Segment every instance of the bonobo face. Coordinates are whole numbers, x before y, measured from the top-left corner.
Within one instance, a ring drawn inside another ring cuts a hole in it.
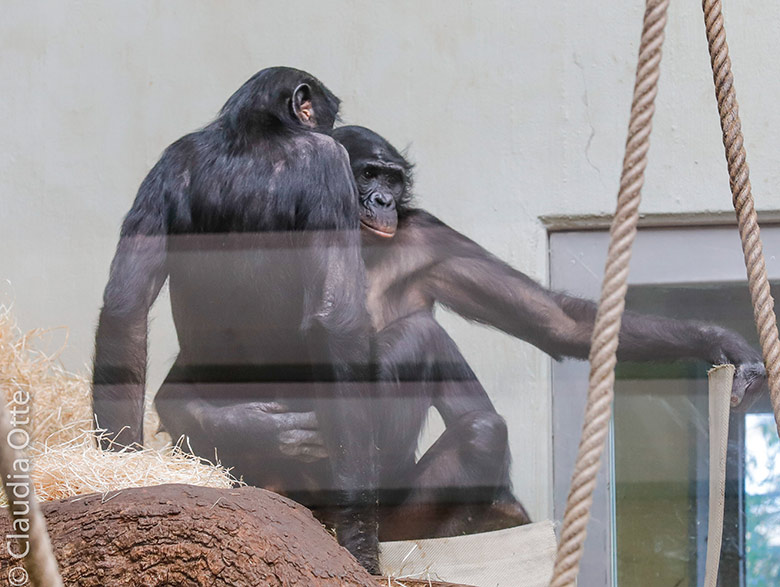
[[[398,218],[409,198],[410,176],[411,166],[384,138],[366,128],[354,126],[347,126],[336,129],[332,134],[347,150],[359,195],[361,228],[369,234],[385,239],[391,239],[396,233]]]
[[[358,189],[360,204],[360,217],[361,227],[382,238],[391,238],[395,235],[398,219],[396,205],[404,190],[404,175],[402,169],[396,165],[377,159],[365,161],[353,166],[353,171]]]

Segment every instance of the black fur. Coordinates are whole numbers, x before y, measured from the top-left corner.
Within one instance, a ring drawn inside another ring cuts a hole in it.
[[[362,127],[342,127],[332,133],[347,149],[358,188],[359,213],[363,224],[363,254],[367,271],[369,312],[375,332],[375,356],[380,383],[372,395],[378,419],[375,423],[381,506],[380,534],[386,539],[420,538],[494,529],[527,522],[529,518],[510,490],[507,427],[453,341],[434,319],[435,303],[445,304],[466,318],[493,326],[528,341],[556,357],[587,357],[596,306],[591,302],[547,290],[422,209],[413,207],[409,162],[380,136]],[[224,463],[235,466],[248,482],[280,490],[316,507],[319,516],[327,516],[327,503],[320,494],[329,453],[317,451],[317,421],[300,407],[252,400],[218,404],[193,400],[191,394],[176,413],[176,433],[188,434],[198,454],[209,455],[216,446]],[[764,373],[758,354],[736,334],[714,326],[627,313],[621,330],[620,358],[645,360],[696,357],[711,361],[731,360],[738,366],[735,390],[754,392],[763,383]],[[431,405],[441,413],[447,429],[419,461],[414,462],[418,437]],[[248,452],[232,437],[256,439],[269,450]],[[402,172],[400,185],[389,176]],[[366,167],[372,171],[361,180]],[[378,235],[370,226],[382,228]]]
[[[169,146],[142,184],[122,228],[105,293],[96,336],[94,372],[94,411],[99,426],[107,430],[106,443],[141,444],[148,310],[168,277],[180,353],[155,402],[163,423],[174,431],[179,397],[235,402],[237,397],[274,400],[284,397],[314,408],[331,457],[325,476],[338,507],[339,538],[370,570],[377,570],[374,445],[369,403],[353,401],[367,372],[369,323],[365,308],[365,274],[360,252],[357,197],[345,150],[327,135],[337,117],[338,99],[310,74],[289,68],[270,68],[253,75],[227,102],[214,122]],[[252,454],[271,450],[234,436],[231,440]]]
[[[594,302],[545,289],[425,211],[410,205],[411,195],[406,193],[396,203],[398,226],[393,239],[370,238],[370,247],[364,246],[371,292],[380,281],[376,276],[382,276],[382,290],[369,295],[369,311],[375,326],[381,328],[402,316],[421,310],[430,312],[437,301],[467,318],[495,327],[535,345],[555,358],[568,357],[587,359],[596,311]],[[737,366],[732,397],[732,404],[753,400],[764,384],[766,375],[760,354],[738,334],[715,325],[643,315],[627,311],[622,322],[617,359],[647,361],[692,358],[714,363],[729,362]],[[359,176],[364,161],[379,160],[407,166],[405,159],[383,138],[369,129],[352,126],[336,129],[332,135],[347,148],[355,177]],[[382,303],[371,305],[372,298]],[[367,213],[363,204],[361,214]]]
[[[587,358],[596,311],[595,303],[543,288],[427,212],[413,206],[408,183],[401,192],[394,191],[397,221],[392,238],[371,228],[393,225],[386,218],[377,224],[376,217],[386,215],[387,207],[373,204],[382,199],[363,193],[359,179],[367,165],[373,168],[367,190],[374,192],[389,184],[376,179],[382,169],[409,168],[405,159],[384,138],[363,127],[342,127],[332,133],[347,149],[360,194],[366,265],[369,285],[368,308],[377,335],[380,378],[386,388],[382,397],[403,397],[407,409],[383,410],[387,417],[395,417],[387,438],[378,432],[383,451],[390,447],[401,453],[394,477],[416,479],[401,503],[438,505],[434,510],[441,515],[448,500],[464,504],[476,496],[470,507],[488,498],[501,505],[517,503],[509,490],[508,455],[504,425],[475,376],[446,332],[436,323],[433,312],[436,302],[446,306],[466,318],[492,326],[537,346],[554,357]],[[757,396],[767,377],[759,354],[740,335],[715,325],[629,313],[623,316],[618,353],[619,360],[668,360],[692,358],[714,363],[730,362],[737,366],[731,402],[748,404]],[[429,405],[436,406],[447,426],[446,432],[415,466],[412,456]],[[416,517],[435,530],[444,521],[444,532],[463,532],[469,528],[462,511],[449,511],[449,518],[425,513]],[[481,430],[485,435],[477,444],[490,449],[480,453],[466,450]],[[477,479],[490,480],[481,495],[467,493]],[[461,497],[430,491],[431,487],[443,488],[449,483]],[[464,429],[464,417],[471,421]]]

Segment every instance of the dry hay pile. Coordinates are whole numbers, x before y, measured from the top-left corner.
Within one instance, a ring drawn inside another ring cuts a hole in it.
[[[39,329],[23,334],[16,325],[9,308],[0,305],[0,392],[9,406],[18,408],[14,427],[24,428],[30,434],[30,443],[25,453],[32,458],[35,489],[40,500],[59,499],[76,495],[168,483],[182,483],[220,488],[231,487],[236,482],[223,467],[209,465],[172,446],[167,435],[157,433],[158,421],[155,413],[147,408],[144,425],[148,448],[140,451],[104,452],[97,449],[92,428],[91,389],[87,378],[67,371],[58,363],[57,354],[44,353],[42,336],[49,331]],[[31,416],[29,420],[14,400],[25,396],[28,392]]]

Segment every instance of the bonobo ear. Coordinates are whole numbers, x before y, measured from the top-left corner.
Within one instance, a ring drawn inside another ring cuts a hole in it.
[[[316,121],[311,96],[311,89],[308,84],[302,83],[294,90],[292,98],[292,108],[294,116],[304,125],[313,128],[316,126]]]

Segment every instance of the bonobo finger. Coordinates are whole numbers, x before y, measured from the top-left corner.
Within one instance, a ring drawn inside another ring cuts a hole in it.
[[[284,430],[318,430],[318,422],[314,412],[292,412],[285,414],[282,418],[282,422],[280,427]]]
[[[315,431],[295,430],[291,430],[280,433],[279,438],[282,446],[287,445],[304,445],[325,446],[319,432]]]
[[[278,401],[272,402],[262,402],[261,404],[264,411],[271,413],[285,413],[291,411],[290,407]]]
[[[288,445],[284,444],[279,447],[280,452],[288,456],[303,462],[311,462],[322,459],[327,458],[328,454],[326,449],[320,445],[300,444]]]

